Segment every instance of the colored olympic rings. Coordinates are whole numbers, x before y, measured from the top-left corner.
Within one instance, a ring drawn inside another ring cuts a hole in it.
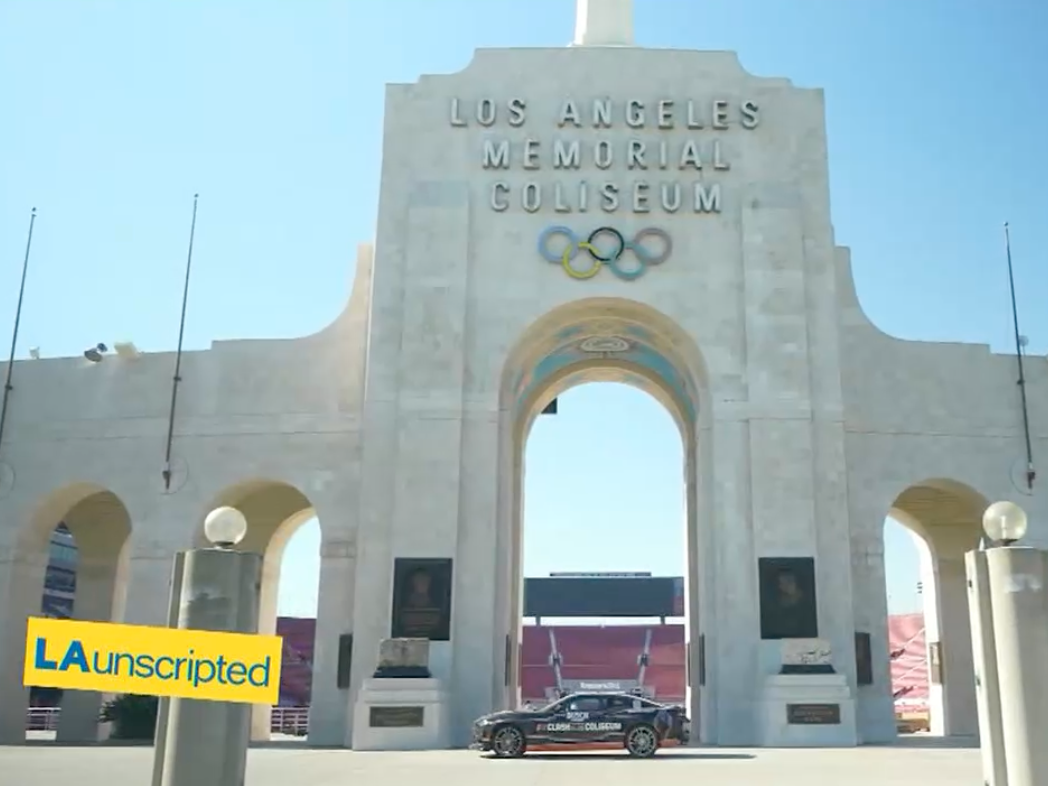
[[[672,238],[663,230],[651,227],[638,231],[631,240],[627,240],[619,230],[606,226],[597,228],[584,238],[577,235],[569,228],[562,226],[550,226],[541,233],[538,240],[538,254],[551,263],[560,263],[568,275],[576,279],[589,279],[596,275],[605,264],[619,279],[630,281],[637,279],[651,266],[660,264],[668,259],[673,249]],[[589,265],[581,270],[571,264],[581,251],[589,255]],[[633,268],[622,266],[621,261],[627,251],[631,252],[638,265]],[[551,240],[557,236],[563,236],[567,242],[562,249],[551,248]],[[645,241],[653,238],[660,242],[655,251],[646,248]]]

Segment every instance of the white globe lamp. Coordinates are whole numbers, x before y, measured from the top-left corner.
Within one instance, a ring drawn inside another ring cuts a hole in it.
[[[248,528],[246,517],[236,508],[225,506],[211,511],[204,520],[204,532],[206,537],[215,547],[229,549],[241,542],[245,536]]]
[[[989,539],[997,544],[1007,546],[1012,544],[1024,537],[1027,531],[1028,522],[1026,514],[1021,507],[1011,501],[999,501],[989,506],[983,514],[983,528]]]

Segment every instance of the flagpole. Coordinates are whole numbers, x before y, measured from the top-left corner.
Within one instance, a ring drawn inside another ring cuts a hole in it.
[[[0,444],[2,441],[6,420],[10,393],[13,391],[12,380],[15,356],[26,283],[33,231],[36,215],[36,208],[34,207],[31,212],[26,249],[22,269],[20,286],[15,315],[12,339],[2,399],[0,406]]]
[[[1033,459],[1024,368],[1022,339],[1019,327],[1015,283],[1011,250],[1009,224],[1005,221],[1004,226],[1009,281],[1018,373],[1018,384],[1020,392],[1027,463],[1026,476],[1028,489],[1032,491],[1034,480],[1036,476]]]
[[[199,194],[195,194],[194,199],[190,234],[185,273],[178,342],[177,346],[167,433],[164,468],[162,472],[166,491],[170,490],[172,478],[171,458],[178,389],[181,379],[180,372],[191,267]]]

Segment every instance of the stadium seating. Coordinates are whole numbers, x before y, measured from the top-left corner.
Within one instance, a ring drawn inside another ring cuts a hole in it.
[[[552,665],[552,642],[549,629],[535,626],[524,627],[521,645],[521,694],[524,702],[536,702],[544,700],[547,695],[547,689],[557,685],[556,669]]]
[[[929,695],[929,679],[923,614],[894,615],[890,617],[888,634],[891,657],[891,674],[893,690],[898,704],[906,706],[926,706]]]
[[[281,617],[277,621],[277,635],[283,637],[283,645],[280,694],[280,706],[308,706],[310,702],[312,677],[312,666],[315,626],[315,619]]]
[[[647,628],[643,626],[622,626],[608,627],[586,626],[558,626],[556,630],[556,645],[561,658],[560,674],[563,680],[637,680],[639,672],[639,658],[643,651]]]
[[[683,625],[675,624],[652,627],[649,654],[649,668],[659,666],[682,666],[685,661],[685,631]]]
[[[664,625],[572,626],[524,626],[521,650],[521,692],[525,701],[540,701],[558,687],[557,670],[552,664],[555,645],[560,661],[560,678],[568,680],[637,680],[640,674],[639,659],[648,640],[648,664],[644,671],[644,687],[653,690],[656,698],[665,701],[683,701],[685,695],[686,667],[685,628],[679,624]],[[898,707],[926,708],[929,694],[927,660],[923,618],[921,614],[893,615],[889,620],[889,645],[893,655],[891,662],[892,681]],[[284,664],[281,676],[280,702],[286,706],[309,705],[315,619],[279,618],[276,632],[284,638]]]
[[[616,626],[612,627],[584,626],[557,626],[556,631],[557,648],[562,658],[562,677],[576,679],[564,673],[563,669],[609,668],[618,673],[603,675],[607,678],[636,679],[639,665],[638,660],[643,651],[647,628],[643,626]],[[587,674],[582,679],[591,676]]]
[[[652,689],[658,699],[672,702],[683,701],[685,697],[686,677],[686,660],[685,627],[679,624],[652,626],[648,657],[648,666],[645,671],[644,682],[646,687]]]
[[[521,670],[521,697],[526,702],[540,702],[546,699],[548,690],[554,688],[557,684],[555,670],[549,666],[523,666]]]
[[[645,687],[653,691],[655,698],[660,701],[669,702],[683,702],[686,695],[686,668],[683,663],[679,665],[668,665],[649,667],[645,674],[644,683]]]
[[[548,667],[552,664],[550,658],[551,652],[551,640],[547,629],[542,627],[528,626],[524,628],[521,646],[521,666],[526,667]]]

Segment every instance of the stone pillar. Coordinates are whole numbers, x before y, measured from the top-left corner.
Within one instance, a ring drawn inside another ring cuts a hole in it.
[[[1007,786],[1004,755],[1000,690],[993,624],[993,616],[989,584],[988,563],[985,551],[975,550],[967,553],[965,558],[972,637],[972,643],[978,710],[978,716],[984,779],[985,786]]]
[[[340,635],[354,633],[353,615],[356,569],[356,538],[339,540],[323,536],[321,547],[320,585],[315,637],[309,718],[308,741],[311,746],[341,746],[345,744],[348,726],[347,716],[351,711],[348,688],[339,689],[337,677],[339,656],[338,645]]]
[[[26,725],[29,690],[23,684],[23,670],[25,650],[26,620],[28,616],[40,614],[43,583],[48,559],[46,540],[41,548],[31,553],[22,552],[13,544],[8,548],[0,548],[0,745],[24,744],[26,737]]]
[[[507,651],[507,627],[509,631],[511,708],[516,708],[518,647],[514,627],[520,628],[519,605],[512,609],[507,620],[497,605],[505,598],[496,586],[506,578],[496,572],[496,556],[499,540],[497,528],[499,424],[497,416],[485,411],[466,412],[461,424],[460,463],[469,471],[463,471],[457,484],[459,490],[456,552],[452,570],[453,576],[451,635],[453,661],[450,681],[455,697],[451,712],[451,736],[453,745],[467,746],[474,719],[499,707],[506,695],[505,667]],[[521,591],[522,577],[516,573],[511,590]],[[522,569],[519,559],[510,567],[514,572]],[[495,674],[501,676],[497,689],[492,678]]]
[[[74,605],[74,619],[107,622],[113,621],[114,599],[118,583],[118,557],[114,555],[93,556],[87,549],[81,549],[77,566],[77,584]],[[61,743],[81,743],[97,741],[100,737],[99,713],[106,698],[105,694],[93,691],[63,690],[61,709],[56,738]]]
[[[706,653],[709,730],[703,741],[724,746],[757,744],[754,709],[758,689],[759,613],[756,579],[755,535],[751,510],[750,427],[747,422],[718,421],[700,437],[700,450],[704,436],[710,454],[705,463],[709,477],[702,485],[706,492],[699,527],[709,527],[714,544],[713,554],[703,560],[704,572],[709,570],[714,596],[710,600],[711,613],[703,625],[706,641]]]
[[[861,523],[854,531],[851,543],[853,602],[856,630],[870,634],[872,685],[856,685],[856,715],[859,738],[862,744],[888,744],[897,739],[887,624],[888,614],[886,588],[883,515],[875,514],[876,504],[865,508],[860,503],[853,507],[852,521]]]
[[[160,786],[163,776],[163,765],[166,755],[167,736],[169,728],[171,697],[160,697],[158,705],[157,720],[154,736],[154,758],[151,786]],[[179,552],[173,555],[170,567],[170,587],[166,620],[166,627],[176,628],[179,622],[182,590],[184,575],[185,552]]]
[[[576,24],[574,42],[574,46],[632,46],[634,42],[633,33],[633,0],[576,0]]]
[[[347,748],[352,746],[355,700],[364,680],[371,677],[376,668],[380,641],[390,635],[391,620],[392,550],[390,521],[392,517],[394,493],[390,476],[397,456],[396,403],[377,401],[368,404],[362,436],[363,456],[360,472],[360,511],[357,547],[358,553],[368,555],[356,564],[353,596],[348,600],[352,611],[353,652],[350,690],[345,695],[346,728],[343,743]],[[323,614],[325,599],[322,590],[319,613]],[[322,622],[318,618],[318,637],[321,633]],[[322,581],[326,581],[326,574],[322,574]]]
[[[715,553],[715,538],[703,509],[708,490],[711,486],[707,461],[706,439],[693,432],[684,439],[683,451],[685,462],[685,544],[687,549],[685,586],[686,638],[686,697],[689,716],[692,722],[691,745],[698,745],[710,741],[714,702],[709,678],[703,680],[703,671],[708,670],[708,632],[715,621],[714,606],[715,585],[709,567],[712,561],[708,557]]]
[[[261,577],[261,588],[258,606],[258,633],[265,635],[274,635],[276,631],[277,610],[281,569],[284,550],[282,547],[277,549],[271,548],[267,549],[262,562]],[[272,706],[264,704],[252,705],[251,718],[251,741],[268,741],[271,735]]]
[[[941,653],[942,688],[942,719],[940,733],[951,736],[978,736],[978,715],[974,679],[974,671],[966,573],[962,554],[938,555],[936,567],[936,605]]]
[[[160,781],[161,786],[226,786],[244,783],[250,728],[251,706],[239,703],[172,698],[170,702],[165,744],[157,751],[163,756]],[[218,549],[201,549],[188,552],[185,557],[180,603],[179,628],[248,633],[257,632],[258,608],[258,587],[261,577],[261,555]],[[200,596],[208,597],[211,602],[199,603]]]
[[[127,588],[122,621],[129,624],[156,626],[169,626],[168,614],[172,580],[172,567],[177,551],[174,547],[166,548],[154,546],[138,548],[132,541],[132,550],[128,561],[127,578]]]
[[[1048,634],[1048,552],[1022,547],[1004,547],[988,550],[987,559],[1002,714],[1001,725],[1008,786],[1042,786],[1048,782],[1048,747],[1045,743],[1045,730],[1048,726]]]

